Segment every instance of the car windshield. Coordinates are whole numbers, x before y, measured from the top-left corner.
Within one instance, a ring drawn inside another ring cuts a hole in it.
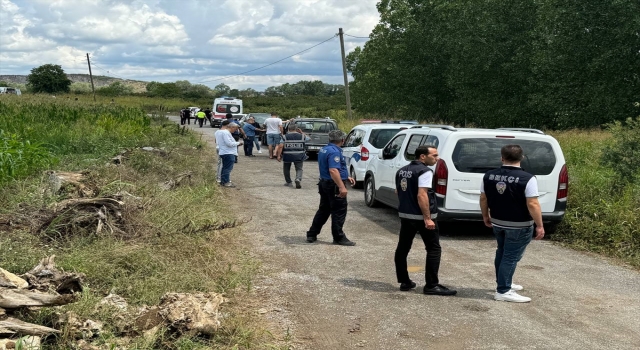
[[[303,121],[297,123],[300,129],[305,132],[316,132],[320,133],[324,132],[328,133],[330,131],[336,129],[333,123],[322,121]]]
[[[402,130],[395,128],[397,129],[375,129],[371,130],[371,133],[368,140],[371,145],[376,148],[381,149],[388,143],[391,138]]]
[[[239,105],[235,104],[218,104],[216,107],[216,113],[229,113],[236,114],[241,113],[241,109]]]
[[[260,124],[264,124],[265,120],[270,117],[270,114],[266,113],[253,113],[248,116],[250,116],[254,117],[255,121]]]
[[[551,144],[543,141],[521,140],[493,138],[474,138],[459,140],[454,149],[452,156],[452,160],[455,167],[459,172],[476,173],[484,173],[489,170],[501,167],[501,156],[500,151],[503,146],[510,144],[517,144],[522,147],[524,155],[521,166],[524,170],[534,175],[547,175],[551,173],[556,163],[556,158]]]

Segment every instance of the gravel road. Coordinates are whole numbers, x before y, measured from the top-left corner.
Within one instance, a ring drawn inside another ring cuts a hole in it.
[[[305,243],[305,235],[319,202],[316,185],[318,174],[317,161],[304,162],[303,189],[283,187],[282,164],[268,158],[267,151],[252,158],[243,156],[242,152],[230,178],[239,188],[227,189],[230,200],[240,217],[253,218],[244,227],[255,255],[262,261],[264,273],[256,282],[256,288],[268,298],[269,304],[260,312],[284,333],[289,332],[297,342],[296,348],[311,349],[640,349],[640,272],[628,268],[617,266],[600,257],[567,249],[548,241],[533,241],[515,273],[514,282],[526,286],[522,294],[534,299],[529,304],[517,304],[493,301],[494,283],[493,259],[495,244],[491,234],[479,224],[453,225],[440,238],[443,250],[440,278],[442,284],[459,290],[456,297],[423,296],[425,250],[421,240],[417,239],[409,256],[411,278],[419,284],[415,291],[401,293],[395,280],[393,256],[400,224],[396,210],[386,207],[368,208],[364,203],[362,190],[349,189],[349,211],[344,229],[350,239],[358,244],[354,247],[333,246],[328,224],[315,244]],[[217,129],[206,127],[198,130],[208,141]]]

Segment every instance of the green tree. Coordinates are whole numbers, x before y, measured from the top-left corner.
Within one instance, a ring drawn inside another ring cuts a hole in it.
[[[603,151],[601,162],[604,165],[609,167],[614,170],[616,178],[614,182],[615,188],[621,190],[627,185],[637,183],[640,179],[640,116],[634,119],[629,118],[623,123],[617,121],[608,125],[608,128],[614,136],[611,140],[611,142]]]
[[[129,95],[133,94],[133,86],[128,85],[121,83],[123,82],[116,81],[107,86],[97,89],[97,93],[101,95],[108,96],[120,96]]]
[[[27,77],[27,85],[30,91],[36,93],[46,93],[69,92],[71,83],[64,71],[60,65],[46,64],[39,67],[31,69],[31,73]]]
[[[216,85],[213,90],[214,91],[214,95],[217,97],[225,95],[228,95],[230,91],[231,90],[229,86],[223,83],[219,83],[221,84]]]

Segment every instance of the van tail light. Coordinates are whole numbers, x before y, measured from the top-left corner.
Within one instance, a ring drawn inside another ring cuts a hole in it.
[[[438,194],[442,196],[446,195],[448,176],[448,169],[446,164],[444,160],[439,159],[436,165],[435,172],[434,182],[434,186],[436,194]]]
[[[369,160],[370,156],[369,151],[365,146],[361,147],[361,159],[362,161],[366,161]]]
[[[567,164],[563,165],[559,175],[557,198],[558,200],[562,199],[566,199],[568,194],[568,190],[569,178],[567,169],[566,165]]]

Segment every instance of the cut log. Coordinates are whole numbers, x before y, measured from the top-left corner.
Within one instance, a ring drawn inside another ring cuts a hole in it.
[[[77,294],[72,294],[56,295],[35,291],[20,289],[12,289],[0,288],[0,308],[7,309],[16,309],[25,307],[40,306],[55,306],[69,304],[77,300]]]
[[[71,273],[58,270],[54,263],[55,255],[41,259],[39,264],[23,275],[29,285],[29,289],[33,289],[45,292],[50,292],[54,291],[60,294],[71,294],[82,291],[82,287],[84,276],[84,274],[78,273]]]
[[[47,171],[49,187],[52,194],[58,194],[63,189],[70,187],[74,189],[73,193],[80,197],[90,197],[94,196],[96,191],[88,187],[82,183],[86,180],[86,176],[83,173]]]
[[[29,284],[25,280],[6,270],[0,268],[0,287],[13,288],[27,288]]]
[[[43,326],[33,324],[29,323],[10,317],[0,321],[0,329],[5,329],[16,334],[21,334],[39,336],[43,336],[54,333],[59,333],[59,331],[55,329]]]

